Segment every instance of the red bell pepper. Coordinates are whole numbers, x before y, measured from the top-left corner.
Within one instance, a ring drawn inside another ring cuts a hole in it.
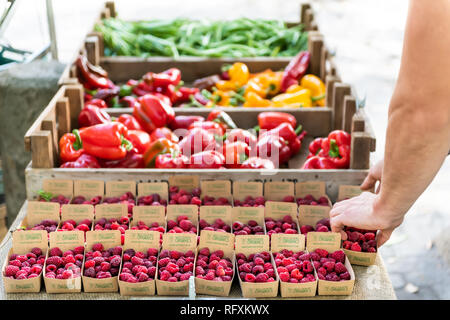
[[[150,135],[151,141],[154,141],[161,138],[165,138],[175,143],[179,143],[179,139],[169,128],[165,127],[160,127],[162,128],[156,128]]]
[[[128,130],[121,122],[111,122],[110,123],[100,124],[80,129],[80,135],[85,152],[98,158],[110,160],[116,160],[124,158],[127,152],[133,148],[132,144],[126,139]]]
[[[223,127],[224,131],[228,129],[233,129],[237,128],[237,126],[228,114],[222,110],[215,110],[210,112],[206,120],[216,122]]]
[[[124,124],[128,129],[129,130],[143,130],[136,118],[129,114],[121,114],[117,120],[119,122]]]
[[[138,100],[139,103],[134,106],[133,111],[133,115],[137,120],[146,132],[150,133],[157,128],[163,127],[167,125],[172,122],[175,116],[174,110],[170,105],[165,102],[160,98],[156,96],[151,94],[146,95],[141,97]]]
[[[180,94],[180,96],[178,100],[176,102],[180,103],[190,101],[190,97],[193,96],[194,96],[200,92],[199,88],[180,87],[178,90]]]
[[[273,169],[275,168],[274,164],[271,160],[258,157],[251,157],[249,158],[243,162],[240,168],[243,169]]]
[[[132,143],[133,147],[137,149],[137,154],[142,154],[146,152],[150,145],[152,140],[150,136],[147,132],[140,130],[128,130],[127,139]]]
[[[88,154],[82,154],[80,157],[73,161],[65,162],[59,167],[64,168],[100,168],[100,165],[98,161],[95,157]]]
[[[177,85],[178,85],[181,80],[181,73],[179,69],[175,68],[171,68],[167,70],[160,73],[149,72],[147,73],[142,77],[144,81],[148,84],[150,84],[156,87],[166,87],[171,84],[176,86]]]
[[[101,99],[91,99],[85,103],[85,105],[89,104],[90,105],[94,105],[102,109],[108,107],[105,101]]]
[[[179,154],[175,155],[174,153],[167,153],[165,154],[161,154],[156,157],[155,162],[155,168],[166,169],[175,169],[186,168],[189,160],[185,155]]]
[[[258,140],[257,145],[256,144],[257,150],[257,155],[262,158],[269,159],[273,162],[276,167],[287,162],[291,155],[291,151],[285,139],[281,137],[279,137],[272,135],[267,135]]]
[[[316,159],[310,162],[306,161],[304,166],[318,169],[322,166],[330,166],[334,169],[342,169],[349,168],[350,162],[350,153],[351,135],[342,130],[335,130],[330,133],[327,138],[317,138],[310,143],[309,149],[310,153],[308,156],[308,160],[316,157],[324,159],[328,159],[320,162]],[[321,165],[324,161],[325,165]],[[332,165],[328,165],[331,161]]]
[[[249,153],[249,147],[246,143],[241,141],[226,143],[223,145],[223,149],[222,153],[225,158],[225,167],[230,168],[240,168],[243,162],[248,159]]]
[[[111,118],[108,113],[107,113],[103,110],[95,105],[91,104],[87,104],[82,110],[79,115],[78,118],[78,125],[80,128],[93,126],[94,125],[111,122]]]
[[[307,51],[302,51],[289,62],[283,73],[280,89],[281,92],[285,92],[291,85],[298,84],[298,82],[305,74],[308,68],[310,59],[310,53]]]
[[[104,74],[100,75],[92,71],[93,69],[91,65],[88,61],[86,57],[82,55],[79,55],[75,63],[77,67],[78,74],[80,82],[84,85],[86,89],[90,90],[94,89],[103,88],[103,89],[112,88],[114,85],[111,80],[109,80]]]
[[[155,167],[156,159],[158,155],[163,154],[170,153],[168,154],[175,153],[180,153],[180,147],[168,139],[164,138],[160,138],[160,139],[153,141],[147,150],[144,155],[144,162],[146,167]]]
[[[133,108],[137,103],[137,99],[135,97],[129,96],[125,96],[119,100],[119,102],[123,107],[128,108]]]
[[[296,118],[292,115],[288,113],[282,112],[263,112],[259,114],[258,115],[258,125],[260,130],[270,130],[275,128],[281,124],[284,123],[290,123],[293,128],[297,128],[297,122]]]
[[[316,156],[314,156],[310,158],[306,160],[306,161],[302,167],[302,169],[336,169],[335,165],[331,159],[324,157]]]
[[[215,146],[216,142],[213,134],[204,129],[200,128],[194,128],[189,130],[187,135],[180,141],[179,146],[181,149],[183,154],[187,156],[193,155],[193,154],[204,151],[207,147]]]
[[[195,122],[205,121],[205,118],[201,116],[185,116],[179,115],[181,116],[175,116],[174,120],[169,124],[169,127],[174,131],[177,129],[188,129],[191,124]]]
[[[60,157],[61,162],[63,163],[67,162],[76,161],[84,152],[78,130],[74,130],[74,133],[67,133],[62,136],[59,141]]]
[[[238,128],[237,129],[233,129],[227,133],[225,143],[241,141],[246,143],[250,148],[250,149],[254,149],[256,146],[257,141],[257,137],[250,132],[250,131]]]
[[[195,169],[216,169],[223,168],[225,164],[225,159],[223,155],[219,152],[213,150],[209,150],[194,154],[189,158],[188,168]]]
[[[206,130],[214,135],[221,137],[225,134],[225,131],[223,127],[219,123],[212,121],[199,121],[201,122],[196,122],[192,123],[189,127],[189,130],[192,130],[194,128],[201,128],[205,130]]]
[[[322,143],[324,139],[325,138],[318,138],[314,139],[310,144],[309,146],[309,150],[310,154],[309,153],[308,158],[318,155],[322,148]]]
[[[128,151],[126,155],[123,159],[117,160],[102,161],[101,163],[102,167],[107,168],[145,168],[144,159],[143,155],[138,152],[136,148],[131,149],[133,150]]]

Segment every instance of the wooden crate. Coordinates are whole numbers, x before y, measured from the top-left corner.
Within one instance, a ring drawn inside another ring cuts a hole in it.
[[[84,54],[91,63],[103,67],[108,73],[110,79],[116,83],[123,83],[132,78],[136,79],[141,78],[146,71],[161,72],[171,67],[180,68],[184,82],[189,83],[199,78],[219,73],[222,65],[238,61],[246,63],[252,73],[262,71],[267,69],[278,70],[284,69],[292,57],[266,57],[244,58],[213,58],[191,57],[181,57],[176,60],[170,57],[152,57],[148,58],[121,56],[109,57],[103,56],[104,46],[102,34],[95,31],[90,31],[73,60],[65,69],[59,81],[59,85],[78,83],[76,67],[73,62],[79,54]],[[328,74],[333,75],[337,73],[335,64],[332,57],[324,43],[323,35],[318,30],[318,26],[314,19],[314,13],[308,3],[300,5],[300,21],[295,23],[286,23],[291,26],[302,23],[308,32],[308,49],[311,53],[310,73],[314,74],[324,79]],[[116,16],[114,2],[106,2],[98,18],[93,25],[92,30],[97,23],[101,23],[101,19]]]

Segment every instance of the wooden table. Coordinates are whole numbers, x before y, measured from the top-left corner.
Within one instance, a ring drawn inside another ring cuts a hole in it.
[[[315,300],[334,299],[359,300],[373,300],[384,299],[391,300],[396,299],[395,293],[383,262],[382,257],[378,254],[375,265],[367,267],[353,265],[356,279],[354,288],[352,294],[348,296],[317,296],[310,298],[298,298],[301,299]],[[118,293],[86,293],[84,292],[72,294],[46,294],[44,284],[42,284],[42,288],[40,293],[31,293],[7,294],[4,289],[2,276],[0,279],[0,299],[19,300],[19,299],[38,300],[91,300],[95,299],[106,300],[151,299],[174,299],[178,300],[183,299],[190,299],[187,297],[180,297],[176,296],[168,297],[163,296],[135,297],[126,297],[122,296]],[[0,265],[2,266],[7,258],[7,254],[12,245],[11,231],[15,230],[20,224],[26,214],[27,201],[25,202],[3,241],[0,246]],[[229,298],[232,299],[243,299],[238,281],[235,277]],[[198,295],[196,299],[217,299],[220,297]],[[280,293],[275,299],[281,299]]]

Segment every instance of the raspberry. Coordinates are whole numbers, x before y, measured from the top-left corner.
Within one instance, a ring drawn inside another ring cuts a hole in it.
[[[345,261],[345,254],[341,249],[330,254],[330,257],[334,259],[338,262],[344,263]]]
[[[245,276],[244,281],[247,282],[255,282],[256,280],[256,276],[250,273],[247,273]]]
[[[356,251],[360,252],[361,250],[361,248],[359,244],[357,243],[359,242],[354,242],[351,247],[350,250],[355,251]]]
[[[95,278],[96,274],[95,269],[92,267],[85,269],[84,272],[84,276],[88,277]]]
[[[36,247],[34,248],[32,248],[31,251],[34,255],[36,255],[37,258],[39,256],[42,255],[42,250],[40,248]]]
[[[51,248],[49,252],[49,256],[60,256],[60,258],[63,254],[63,253],[61,249],[57,247],[53,247],[55,248]]]
[[[328,256],[328,251],[327,251],[323,249],[316,249],[314,252],[318,254],[320,257],[324,258]]]
[[[341,274],[339,275],[341,276],[339,276],[341,280],[350,280],[351,278],[349,272],[345,272]]]
[[[95,243],[97,244],[93,244],[92,249],[94,251],[103,251],[104,249],[104,248],[103,244],[99,243]]]
[[[255,282],[267,282],[267,281],[269,277],[266,273],[260,273],[256,275]]]
[[[5,276],[8,277],[12,277],[16,276],[16,273],[20,270],[19,267],[11,265],[8,265],[5,269]]]
[[[369,247],[367,251],[367,252],[374,253],[376,252],[376,248],[372,247]]]
[[[47,264],[50,265],[55,265],[57,267],[62,266],[64,262],[62,258],[58,256],[54,256],[47,258]]]
[[[339,262],[337,262],[334,267],[334,271],[335,270],[337,274],[339,274],[347,272],[347,269],[343,263]]]

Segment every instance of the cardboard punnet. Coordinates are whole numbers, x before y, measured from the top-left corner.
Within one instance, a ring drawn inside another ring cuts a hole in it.
[[[80,231],[68,231],[64,232],[54,232],[50,233],[50,249],[58,247],[64,252],[68,250],[72,250],[79,246],[84,246],[84,232]],[[70,279],[59,279],[47,278],[45,270],[47,266],[47,258],[44,268],[44,281],[47,294],[48,293],[68,293],[81,292],[82,284],[82,279],[81,274],[77,277]],[[83,266],[84,264],[84,258],[83,260]]]
[[[264,215],[265,219],[270,218],[274,219],[275,221],[282,220],[286,216],[290,216],[297,226],[296,230],[298,235],[300,232],[299,225],[297,217],[297,203],[286,202],[268,201],[265,204],[265,211]],[[271,234],[270,237],[271,237],[275,234]]]
[[[18,293],[33,292],[35,293],[40,292],[41,288],[42,272],[38,277],[20,280],[8,278],[4,276],[5,269],[8,264],[9,258],[12,254],[25,254],[31,252],[31,248],[37,247],[41,249],[44,255],[46,255],[48,250],[48,238],[46,230],[31,230],[29,231],[14,231],[12,237],[12,247],[9,251],[8,258],[5,262],[2,268],[2,273],[4,288],[7,293]]]
[[[107,181],[105,184],[105,197],[119,197],[128,192],[131,192],[135,197],[136,195],[136,182],[134,181]]]
[[[262,227],[264,231],[264,234],[266,234],[266,231],[264,219],[264,211],[265,211],[263,207],[233,207],[232,210],[232,223],[238,221],[243,223],[246,224],[251,220],[257,221],[258,225]],[[233,226],[231,232],[234,233]],[[238,237],[242,236],[243,235],[238,235]]]
[[[300,198],[302,198],[306,196],[307,195],[312,195],[315,199],[319,199],[321,197],[325,197],[329,200],[329,204],[331,207],[331,202],[327,194],[326,193],[326,183],[323,181],[305,181],[303,182],[296,182],[295,187],[295,194],[296,198],[302,197]]]
[[[275,253],[277,253],[284,249],[290,250],[295,252],[304,251],[306,252],[305,247],[305,236],[300,234],[273,234],[271,238],[271,251],[275,258]],[[316,271],[314,271],[315,281],[308,282],[302,283],[294,283],[284,282],[280,280],[280,291],[282,297],[311,297],[316,295],[317,287],[317,276]],[[276,274],[279,277],[278,271],[275,269]]]
[[[360,187],[361,186],[351,185],[340,185],[338,191],[338,196],[337,200],[338,202],[343,200],[351,198],[359,195],[363,192]]]
[[[196,252],[197,240],[197,235],[190,233],[165,233],[163,236],[163,241],[162,250],[174,250],[185,253],[188,251]],[[176,282],[172,282],[164,281],[159,279],[159,270],[158,273],[158,277],[156,281],[157,293],[158,295],[169,296],[189,296],[189,280],[187,280]],[[194,262],[193,273],[195,269],[195,264]],[[193,260],[196,261],[196,255]]]
[[[356,265],[367,266],[374,265],[376,260],[377,252],[372,253],[370,252],[360,252],[354,251],[347,249],[344,248],[343,250],[352,265]]]
[[[166,182],[147,182],[145,183],[138,183],[137,188],[137,197],[139,198],[143,196],[147,196],[153,194],[158,194],[162,200],[163,199],[164,199],[168,201],[168,183]]]
[[[264,185],[264,196],[266,200],[275,201],[282,201],[286,196],[290,196],[295,197],[294,182],[286,181],[282,182],[278,181],[273,181],[275,182],[265,182]]]
[[[199,213],[199,218],[200,220],[204,220],[209,224],[214,224],[217,219],[221,219],[224,223],[230,227],[230,231],[231,233],[232,217],[232,207],[230,206],[200,206]]]
[[[100,180],[75,180],[74,183],[74,191],[73,195],[74,197],[81,196],[85,197],[88,201],[89,200],[94,197],[99,196],[103,199],[103,198],[105,194],[105,182]]]
[[[259,181],[253,181],[249,182],[243,181],[236,181],[232,183],[233,192],[232,190],[233,198],[234,199],[236,199],[240,201],[244,201],[246,197],[250,196],[254,198],[256,197],[263,196],[263,183]]]
[[[44,192],[48,192],[54,195],[55,196],[62,195],[66,197],[67,198],[71,199],[73,195],[73,180],[53,179],[44,179],[43,182],[42,189]]]
[[[229,180],[203,180],[200,182],[201,192],[201,197],[202,201],[205,196],[217,198],[224,198],[228,199],[229,203],[232,204],[231,181]]]
[[[148,226],[155,222],[157,222],[159,226],[163,226],[166,230],[165,207],[163,206],[133,206],[133,218],[130,224],[132,226],[136,226],[140,220]]]
[[[138,251],[145,252],[151,248],[157,249],[159,252],[159,241],[160,237],[159,232],[155,231],[141,230],[126,230],[125,235],[125,243],[124,241],[123,251],[130,249],[134,249],[137,253]],[[144,282],[131,283],[120,280],[120,275],[118,280],[121,295],[126,296],[148,296],[155,295],[156,283],[154,278]],[[155,266],[157,269],[157,264],[155,260]],[[156,269],[155,277],[157,274],[158,270]],[[122,266],[119,274],[122,272]]]
[[[197,229],[197,235],[198,233],[198,222],[199,224],[198,217],[198,213],[199,207],[196,205],[192,204],[189,204],[185,205],[167,205],[166,224],[168,220],[172,220],[177,221],[178,216],[187,216],[187,217],[193,224]]]
[[[229,296],[231,287],[235,274],[235,265],[234,242],[235,238],[233,234],[222,232],[203,230],[201,232],[199,245],[197,249],[197,255],[200,250],[208,247],[211,253],[217,250],[222,250],[224,253],[224,258],[229,258],[232,264],[233,271],[233,275],[230,281],[215,281],[197,278],[195,278],[195,286],[197,294],[201,294],[217,296]]]
[[[77,205],[78,204],[66,204],[61,207],[61,221],[58,227],[59,230],[62,226],[62,224],[66,221],[70,219],[76,221],[77,225],[83,220],[87,219],[91,221],[91,230],[93,229],[94,221],[94,205],[81,204]]]
[[[128,208],[127,204],[122,203],[118,203],[106,204],[107,203],[103,204],[96,205],[95,210],[95,222],[102,218],[110,219],[113,218],[119,219],[122,217],[128,217]]]
[[[172,187],[178,187],[179,189],[183,189],[189,192],[190,192],[194,189],[200,187],[200,181],[199,176],[195,175],[174,175],[169,177],[168,182],[169,180],[169,188]]]
[[[103,230],[101,231],[88,231],[86,234],[86,241],[85,252],[91,251],[93,244],[98,243],[102,243],[105,250],[116,247],[117,246],[121,246],[121,235],[119,230]],[[83,288],[84,292],[118,292],[118,276],[114,276],[110,278],[98,279],[84,276],[84,265],[83,263],[82,274]]]
[[[40,223],[44,220],[51,220],[55,221],[58,225],[60,221],[60,207],[59,203],[52,202],[32,201],[28,201],[27,206],[27,214],[21,223],[21,227],[26,229],[31,228]]]
[[[242,235],[235,238],[235,250],[236,254],[242,253],[247,256],[253,253],[269,252],[269,235],[252,235],[246,236]],[[245,298],[261,298],[276,297],[278,293],[278,285],[279,279],[277,274],[274,282],[254,283],[242,281],[239,276],[239,282],[241,287],[242,293]],[[273,268],[276,268],[272,254],[270,252],[271,261]],[[238,266],[236,264],[236,270],[238,270]]]
[[[348,271],[350,275],[350,280],[334,281],[318,280],[318,295],[350,295],[353,290],[355,279],[355,275],[349,260],[347,256],[346,256],[344,264]],[[317,241],[309,241],[310,233],[308,233],[308,237],[307,248],[308,252],[312,252],[318,248],[327,250],[330,253],[340,250],[341,238],[339,233],[334,242],[330,241],[325,238],[323,242]],[[315,232],[321,237],[331,236],[330,233],[324,232]]]

